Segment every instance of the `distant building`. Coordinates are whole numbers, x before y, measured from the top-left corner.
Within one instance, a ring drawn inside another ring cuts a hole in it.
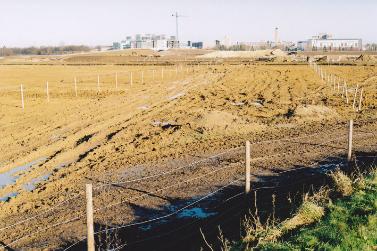
[[[115,50],[119,50],[121,47],[119,46],[121,46],[119,42],[113,42],[113,44],[112,48]]]
[[[319,50],[330,51],[358,51],[362,50],[362,39],[356,38],[333,38],[331,34],[322,33],[305,41],[297,41],[297,49],[305,51],[315,51]]]
[[[151,34],[136,34],[134,38],[131,36],[127,36],[126,39],[119,42],[113,42],[113,46],[112,49],[117,50],[136,48],[146,49],[161,50],[166,50],[172,48],[191,48],[193,44],[189,41],[185,42],[177,41],[175,36],[170,36],[167,40],[167,36],[164,34],[157,34],[159,35]]]
[[[203,47],[203,42],[192,42],[191,45],[191,47],[199,49],[202,49]]]

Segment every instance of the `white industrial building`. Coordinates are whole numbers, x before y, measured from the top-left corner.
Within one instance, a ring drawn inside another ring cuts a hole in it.
[[[192,46],[191,41],[185,42],[181,42],[177,40],[175,36],[170,36],[168,39],[167,36],[163,34],[158,35],[152,34],[136,34],[134,38],[130,36],[127,36],[126,39],[119,42],[113,42],[113,50],[131,49],[138,48],[142,49],[165,50],[172,48],[191,48]]]
[[[317,36],[313,36],[312,38],[305,41],[299,41],[297,44],[297,49],[305,51],[315,51],[319,50],[332,51],[358,51],[362,50],[362,39],[356,38],[333,38],[331,34],[322,33]]]

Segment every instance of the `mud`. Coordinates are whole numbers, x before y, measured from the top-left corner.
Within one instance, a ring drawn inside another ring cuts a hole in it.
[[[116,226],[149,219],[152,215],[159,215],[202,196],[244,175],[244,141],[257,142],[268,140],[252,146],[253,183],[282,171],[318,165],[318,161],[333,157],[345,158],[348,118],[355,118],[355,149],[363,152],[374,151],[376,144],[376,91],[373,77],[377,73],[375,67],[341,66],[328,66],[327,71],[342,75],[353,88],[358,83],[364,87],[365,95],[362,111],[358,113],[327,85],[306,65],[233,65],[225,64],[213,66],[184,66],[177,74],[176,67],[165,67],[162,82],[160,66],[0,66],[1,125],[2,137],[0,144],[0,175],[28,162],[46,156],[45,161],[24,171],[20,178],[0,190],[0,196],[17,195],[0,204],[0,240],[5,243],[16,249],[24,248],[51,249],[67,246],[85,235],[85,201],[83,195],[85,183],[94,183],[94,209],[102,209],[94,214],[97,226]],[[215,207],[222,197],[195,206],[195,211],[184,211],[184,215],[192,214],[193,218],[183,217],[179,219],[188,224],[194,219],[200,221],[203,213],[212,213],[211,206]],[[15,74],[25,80],[25,111],[19,108],[19,78],[14,78]],[[9,228],[7,226],[51,209],[55,204],[59,207],[41,216]],[[155,178],[102,187],[105,183],[119,183],[141,178],[156,174]],[[189,163],[235,148],[233,150],[194,165]],[[50,90],[50,102],[47,103],[44,86],[48,79]],[[75,96],[72,79],[76,76],[78,80],[78,97]],[[240,185],[231,188],[230,196],[243,189]],[[100,92],[97,88],[97,71],[100,75]],[[58,204],[73,196],[79,196],[64,204]],[[115,85],[115,72],[118,72],[118,89]],[[134,73],[132,87],[130,81],[130,70]],[[141,81],[140,71],[144,71],[144,82]],[[150,235],[144,229],[139,236]],[[170,172],[165,176],[156,176],[162,172]],[[152,69],[158,72],[153,80]],[[172,225],[160,225],[168,230]],[[218,231],[210,226],[206,231]],[[299,136],[307,138],[291,140]]]

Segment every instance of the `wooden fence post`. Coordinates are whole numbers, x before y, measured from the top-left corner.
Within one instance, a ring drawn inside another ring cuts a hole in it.
[[[50,100],[49,95],[49,84],[47,80],[46,84],[46,88],[47,102],[51,101]]]
[[[358,89],[358,85],[357,85],[355,90],[353,104],[353,109],[355,109],[356,98]]]
[[[352,145],[353,129],[353,120],[350,120],[349,122],[349,126],[348,143],[348,154],[347,158],[348,162],[350,162],[352,157]]]
[[[162,66],[161,73],[161,79],[163,82],[164,76],[164,70]]]
[[[141,75],[141,84],[145,83],[144,82],[144,73],[142,70]]]
[[[97,89],[99,93],[100,90],[100,78],[98,74],[97,79]]]
[[[340,89],[340,80],[341,82],[340,78],[337,83],[337,93],[339,93]]]
[[[250,164],[250,142],[248,141],[246,141],[246,167],[245,174],[246,176],[245,191],[246,194],[249,194],[250,190],[250,173],[251,169]]]
[[[363,88],[361,88],[360,93],[359,102],[358,111],[360,111],[361,110],[362,102]]]
[[[24,97],[23,90],[23,86],[22,83],[20,87],[21,95],[21,99],[22,109],[24,109]]]
[[[74,82],[75,94],[76,98],[78,96],[77,89],[77,84],[76,77],[74,77]]]
[[[86,184],[86,198],[87,206],[86,204],[87,220],[87,250],[90,251],[95,251],[94,231],[93,218],[93,209],[92,190],[92,184]]]
[[[118,89],[118,75],[116,71],[115,78],[116,89]]]

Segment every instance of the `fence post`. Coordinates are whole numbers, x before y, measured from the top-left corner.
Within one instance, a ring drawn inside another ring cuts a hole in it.
[[[350,162],[352,157],[352,145],[353,129],[353,120],[350,120],[349,122],[349,126],[348,143],[348,154],[347,158],[348,162]]]
[[[77,84],[76,77],[74,77],[74,82],[75,94],[76,98],[78,96],[77,89]]]
[[[95,251],[94,233],[93,218],[93,209],[92,190],[92,184],[86,184],[86,197],[87,203],[86,207],[87,215],[87,250],[90,251]]]
[[[355,90],[353,104],[353,109],[355,109],[356,98],[358,89],[358,85],[357,85]]]
[[[144,73],[142,70],[141,75],[141,84],[145,83],[144,82]]]
[[[51,101],[50,100],[49,95],[49,84],[47,80],[46,84],[46,88],[47,102]]]
[[[162,66],[161,73],[161,79],[163,82],[164,76],[164,70]]]
[[[22,83],[20,87],[21,95],[21,99],[22,109],[24,109],[24,97],[23,90],[23,86]]]
[[[362,102],[363,88],[361,88],[360,93],[359,102],[358,111],[362,110],[361,109]]]
[[[246,141],[246,171],[245,169],[246,175],[245,192],[247,194],[249,194],[250,190],[250,142],[248,141]]]
[[[118,75],[116,71],[115,78],[116,89],[118,89]]]
[[[97,79],[97,89],[99,93],[100,90],[100,78],[98,74]]]

